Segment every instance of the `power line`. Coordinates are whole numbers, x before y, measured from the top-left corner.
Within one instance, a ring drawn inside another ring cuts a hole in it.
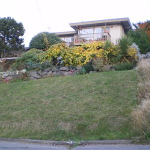
[[[38,6],[38,2],[39,1],[35,0],[39,13],[41,15],[41,19],[43,19],[43,16],[40,9],[39,4]]]
[[[44,20],[42,22],[44,26],[44,22],[47,24],[44,19],[40,8],[38,2],[38,0],[35,0],[38,10],[42,20]],[[48,30],[52,28],[50,27],[49,25]]]

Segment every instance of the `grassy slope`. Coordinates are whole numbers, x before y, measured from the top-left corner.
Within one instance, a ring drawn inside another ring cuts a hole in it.
[[[130,111],[136,106],[137,102],[136,94],[137,90],[137,79],[136,72],[132,70],[133,71],[110,72],[98,73],[83,75],[68,77],[53,77],[41,80],[21,82],[17,82],[6,84],[0,84],[0,137],[25,138],[60,140],[66,140],[70,139],[75,140],[112,139],[129,139],[135,134],[132,130],[132,125],[130,119]]]

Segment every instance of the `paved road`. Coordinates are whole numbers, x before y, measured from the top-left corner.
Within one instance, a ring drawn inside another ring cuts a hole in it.
[[[35,144],[31,144],[16,142],[10,142],[0,141],[0,150],[68,150],[68,148],[63,146],[57,146],[43,145]],[[72,149],[73,150],[150,150],[150,145],[91,145],[87,146],[78,146]]]
[[[150,145],[91,145],[87,146],[82,146],[74,148],[73,150],[150,150]]]
[[[31,144],[16,142],[10,142],[0,141],[0,150],[67,150],[67,148],[62,146],[61,147],[57,146],[42,145],[38,144]]]

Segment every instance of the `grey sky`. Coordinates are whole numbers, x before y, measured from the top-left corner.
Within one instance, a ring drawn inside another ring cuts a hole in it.
[[[99,20],[108,19],[118,18],[129,17],[131,22],[134,23],[141,21],[150,20],[149,11],[150,4],[150,0],[0,0],[0,17],[5,17],[9,16],[14,18],[18,22],[22,22],[26,31],[24,37],[25,44],[27,47],[32,37],[38,33],[44,31],[53,32],[70,31],[74,30],[69,26],[69,23],[85,21]]]

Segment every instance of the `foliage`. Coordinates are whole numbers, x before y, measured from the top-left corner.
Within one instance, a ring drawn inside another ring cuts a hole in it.
[[[92,64],[93,67],[95,71],[103,71],[103,69],[104,63],[102,58],[95,58],[97,59],[93,59]]]
[[[104,64],[109,64],[114,62],[114,61],[117,57],[119,53],[119,48],[112,43],[108,41],[107,40],[104,46]]]
[[[150,21],[144,21],[146,22],[142,22],[138,23],[138,25],[140,28],[145,30],[148,35],[149,39],[149,43],[150,41]]]
[[[48,61],[52,61],[58,57],[60,57],[61,56],[63,64],[63,65],[70,66],[70,65],[75,66],[81,66],[85,65],[93,60],[93,58],[103,58],[105,63],[110,63],[110,57],[113,56],[117,55],[116,47],[112,44],[111,43],[111,47],[110,47],[105,50],[104,49],[105,43],[100,41],[101,42],[96,42],[80,45],[82,46],[77,46],[70,48],[69,48],[62,43],[60,44],[55,45],[51,47],[46,51],[45,55],[41,56],[41,60],[43,61],[48,60]]]
[[[138,46],[140,50],[140,53],[144,54],[148,52],[149,50],[150,52],[150,43],[148,37],[148,35],[145,29],[138,28],[135,30],[130,30],[127,35],[127,36],[132,38],[134,43],[136,43]]]
[[[131,38],[129,37],[124,36],[124,38],[123,36],[120,40],[119,38],[118,44],[120,49],[120,52],[121,56],[126,58],[127,54],[127,52],[132,43]]]
[[[17,23],[13,18],[9,17],[5,18],[0,18],[0,37],[1,35],[0,42],[0,50],[5,50],[5,51],[12,50],[21,50],[25,47],[21,44],[24,42],[22,37],[24,34],[25,30],[22,23]],[[0,52],[1,54],[1,51]]]
[[[53,65],[56,66],[73,66],[73,67],[77,66],[81,66],[85,68],[87,72],[91,71],[95,68],[92,67],[92,62],[94,59],[97,60],[101,59],[100,62],[96,62],[99,63],[103,66],[104,65],[111,65],[118,62],[126,61],[130,62],[137,59],[137,54],[136,49],[129,47],[131,46],[126,47],[128,48],[125,55],[122,53],[121,48],[109,42],[104,43],[106,42],[98,41],[100,42],[96,42],[80,45],[82,46],[75,46],[70,48],[63,43],[56,44],[51,46],[47,51],[43,52],[42,51],[39,55],[35,55],[32,53],[27,53],[27,57],[26,55],[22,56],[25,57],[25,60],[29,60],[27,61],[32,64],[35,60],[36,63],[43,63],[48,62]],[[101,70],[99,67],[95,69]],[[39,52],[36,50],[39,54],[40,50]],[[22,59],[24,60],[24,58],[20,58]],[[99,65],[99,64],[95,64],[98,65]],[[31,63],[30,61],[31,59]]]
[[[76,75],[82,75],[87,73],[85,68],[83,67],[81,67],[81,68],[77,70]]]
[[[88,74],[90,71],[94,71],[94,69],[91,63],[89,63],[83,66],[83,67],[86,71]]]
[[[42,32],[33,37],[29,44],[30,48],[34,48],[42,50],[46,50],[51,46],[55,44],[61,43],[62,42],[60,38],[56,35],[54,33]]]
[[[45,62],[42,64],[40,60],[39,56],[43,54],[45,52],[36,49],[32,49],[30,50],[24,54],[23,54],[21,58],[17,59],[13,66],[14,68],[18,70],[25,69],[31,70],[31,69],[35,70],[33,69],[41,69],[42,67],[46,67],[47,65],[47,63]]]
[[[115,65],[115,70],[120,71],[125,70],[129,70],[133,69],[134,66],[133,63],[129,62],[123,62],[125,63],[120,63]]]
[[[118,62],[133,62],[137,61],[137,50],[135,48],[131,47],[132,43],[132,39],[129,37],[126,36],[122,37],[120,40],[119,38],[118,44],[120,51],[119,50],[119,55],[118,55],[120,58],[119,57],[120,61]]]

